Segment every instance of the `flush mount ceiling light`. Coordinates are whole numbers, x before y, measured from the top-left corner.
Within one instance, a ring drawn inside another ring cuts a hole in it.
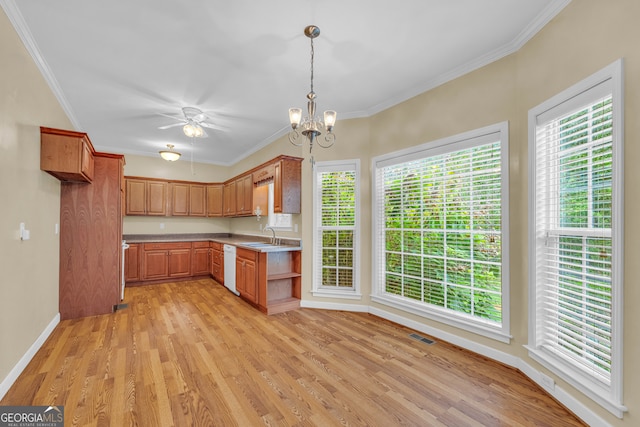
[[[314,91],[313,81],[314,77],[314,49],[313,40],[320,35],[320,30],[317,26],[311,25],[305,28],[304,33],[310,40],[311,50],[311,68],[310,91],[307,95],[307,115],[302,117],[302,108],[289,108],[289,116],[292,129],[289,134],[289,139],[292,144],[298,146],[303,146],[304,140],[300,141],[301,134],[306,137],[309,142],[311,153],[315,140],[322,148],[329,148],[335,143],[335,136],[332,131],[336,121],[336,111],[328,110],[324,112],[324,121],[316,116],[316,95]],[[326,134],[323,139],[318,138],[326,129]],[[301,132],[298,132],[298,128],[301,128]]]
[[[160,156],[165,160],[170,161],[174,161],[178,160],[181,156],[181,153],[174,151],[173,152],[174,145],[172,144],[167,144],[167,146],[168,150],[163,150],[159,152]]]

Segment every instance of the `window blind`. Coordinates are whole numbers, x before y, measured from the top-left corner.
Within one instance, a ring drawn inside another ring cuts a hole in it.
[[[536,207],[535,218],[537,242],[537,279],[538,345],[607,385],[611,382],[612,344],[612,187],[613,168],[612,119],[612,98],[610,94],[536,126]]]
[[[382,231],[382,242],[378,256],[379,279],[384,285],[383,292],[396,297],[440,308],[487,322],[500,324],[502,320],[502,191],[501,144],[499,134],[489,140],[463,141],[467,148],[455,150],[461,146],[448,145],[448,151],[433,155],[381,167],[378,175],[377,207],[378,229]]]
[[[320,267],[316,269],[316,288],[330,288],[348,290],[354,290],[355,284],[355,247],[357,219],[356,208],[357,175],[354,166],[349,167],[320,164],[316,172],[316,233],[315,264]]]

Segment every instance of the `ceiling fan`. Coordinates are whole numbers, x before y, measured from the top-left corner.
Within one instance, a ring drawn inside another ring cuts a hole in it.
[[[195,107],[182,107],[182,113],[183,117],[161,114],[161,115],[180,121],[177,123],[171,124],[159,127],[158,129],[165,130],[173,127],[182,126],[186,136],[191,137],[206,137],[207,135],[203,128],[215,129],[216,130],[223,130],[222,128],[211,123],[207,122],[208,116],[201,110]]]

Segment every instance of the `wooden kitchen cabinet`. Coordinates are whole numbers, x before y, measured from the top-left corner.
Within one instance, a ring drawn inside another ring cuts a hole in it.
[[[168,184],[166,181],[140,178],[132,178],[126,177],[126,185],[125,198],[126,202],[125,211],[126,215],[166,216],[167,212],[167,206]]]
[[[214,242],[210,242],[211,250],[211,274],[214,280],[221,284],[224,284],[224,254],[223,247],[222,243]]]
[[[252,175],[250,174],[236,180],[236,216],[249,216],[253,214],[253,184]]]
[[[223,201],[224,217],[232,217],[236,215],[236,181],[231,181],[224,184],[223,191]]]
[[[92,182],[94,173],[94,149],[86,133],[41,127],[41,138],[40,169],[63,181],[74,182]]]
[[[191,276],[191,250],[192,244],[189,242],[170,242],[168,243],[146,243],[143,245],[142,264],[143,269],[142,280],[157,280],[171,278],[187,277]]]
[[[169,266],[168,264],[170,278],[187,277],[191,276],[192,251],[190,247],[189,248],[179,249],[175,249],[169,250]]]
[[[207,193],[207,186],[203,184],[193,184],[193,183],[189,185],[189,215],[202,217],[206,216],[207,212],[207,205],[206,201]]]
[[[171,209],[170,214],[173,216],[189,216],[189,184],[183,183],[170,183],[171,203],[170,201]]]
[[[211,258],[210,254],[211,254],[210,244],[207,240],[202,242],[193,242],[192,247],[192,261],[191,276],[206,276],[211,274],[211,267],[210,269]]]
[[[301,212],[301,163],[302,159],[293,157],[281,156],[280,157],[254,171],[253,174],[253,209],[259,206],[266,216],[266,211],[263,207],[266,203],[267,185],[273,183],[274,203],[273,207],[275,213],[297,214]]]
[[[274,213],[300,214],[301,210],[301,163],[302,159],[296,158],[290,158],[286,157],[278,161],[274,164]]]
[[[203,184],[176,182],[170,182],[171,200],[171,216],[200,216],[202,217],[206,215],[206,186]]]
[[[244,299],[254,304],[257,302],[258,294],[258,280],[256,264],[257,264],[258,252],[253,251],[240,248],[237,248],[236,255],[236,289]]]
[[[206,186],[206,201],[207,203],[206,216],[211,217],[223,217],[223,190],[224,186],[221,184],[211,184]]]
[[[139,282],[142,278],[140,264],[140,257],[141,249],[139,244],[132,243],[134,244],[129,244],[129,248],[125,250],[125,263],[124,267],[125,275],[125,283],[134,282]]]
[[[73,182],[63,182],[60,187],[60,217],[59,308],[61,320],[111,313],[120,301],[120,294],[122,275],[122,246],[121,181],[124,159],[122,155],[95,153],[95,171],[92,184],[80,184]]]

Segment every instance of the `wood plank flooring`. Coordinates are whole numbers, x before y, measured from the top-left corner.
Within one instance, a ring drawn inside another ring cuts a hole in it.
[[[126,308],[116,313],[61,322],[4,398],[0,405],[64,405],[66,426],[383,426],[583,426],[584,424],[517,371],[443,342],[428,345],[408,337],[412,330],[367,314],[306,309],[270,316],[259,313],[211,279],[126,288]]]

